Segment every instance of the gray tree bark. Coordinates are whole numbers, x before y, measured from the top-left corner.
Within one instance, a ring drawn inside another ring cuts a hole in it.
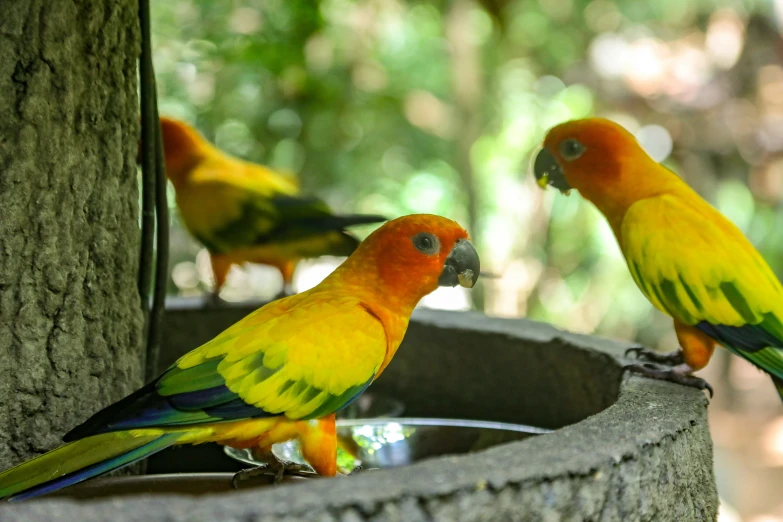
[[[135,160],[138,129],[136,62],[139,52],[137,5],[134,0],[0,0],[0,469],[59,445],[60,436],[100,408],[126,395],[143,382],[142,319],[137,288],[138,254],[138,193]]]

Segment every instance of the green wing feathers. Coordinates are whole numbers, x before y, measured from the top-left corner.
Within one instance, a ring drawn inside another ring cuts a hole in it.
[[[358,396],[371,382],[384,360],[387,342],[383,325],[357,301],[351,298],[329,299],[313,294],[305,297],[296,296],[275,302],[245,319],[210,342],[181,358],[175,365],[177,372],[196,372],[187,374],[174,373],[160,380],[161,393],[194,392],[192,382],[205,382],[209,385],[223,381],[228,390],[240,397],[243,402],[267,413],[297,419],[320,417],[336,411]],[[297,301],[296,308],[263,321],[264,312],[273,313],[274,307],[286,307],[289,300]],[[221,380],[212,381],[207,366],[214,367]],[[330,343],[323,343],[324,338],[332,339]]]
[[[210,251],[220,253],[257,246],[273,244],[295,244],[298,257],[313,257],[321,255],[349,255],[358,245],[358,241],[343,230],[352,225],[375,223],[385,221],[386,217],[374,215],[334,215],[326,204],[319,199],[285,195],[276,195],[272,197],[254,197],[254,193],[243,193],[241,199],[237,200],[230,219],[207,233],[198,234],[198,238]]]
[[[372,381],[384,359],[386,348],[386,337],[381,323],[354,299],[327,300],[294,296],[270,304],[236,324],[211,341],[184,356],[156,380],[124,399],[97,413],[63,437],[66,442],[101,433],[150,428],[174,428],[267,417],[280,416],[296,419],[319,417],[336,411],[360,394]],[[285,309],[291,301],[298,302],[295,309]],[[323,338],[335,339],[325,344]]]

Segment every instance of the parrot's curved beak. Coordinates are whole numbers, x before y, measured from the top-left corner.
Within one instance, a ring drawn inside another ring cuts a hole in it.
[[[556,159],[548,149],[542,148],[536,157],[533,168],[536,183],[544,190],[549,184],[554,187],[566,195],[572,188],[567,182],[560,166]]]
[[[468,288],[472,288],[475,284],[479,276],[480,268],[480,260],[477,252],[472,244],[467,239],[459,239],[445,260],[444,267],[438,281],[439,286],[454,286],[459,285]]]

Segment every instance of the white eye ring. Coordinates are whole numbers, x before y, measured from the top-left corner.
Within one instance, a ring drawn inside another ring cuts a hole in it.
[[[580,157],[586,150],[585,146],[581,144],[577,139],[570,138],[561,142],[559,146],[559,151],[561,155],[565,160],[570,161],[574,160]]]

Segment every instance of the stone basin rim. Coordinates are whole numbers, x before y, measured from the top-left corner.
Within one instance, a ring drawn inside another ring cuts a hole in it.
[[[418,505],[436,498],[444,502],[461,495],[480,496],[510,488],[514,490],[556,483],[578,477],[590,478],[598,485],[610,479],[623,461],[643,461],[657,448],[670,445],[682,436],[701,436],[700,429],[706,429],[706,395],[694,389],[626,374],[622,378],[618,400],[606,409],[577,423],[522,441],[509,443],[472,454],[434,458],[405,467],[368,472],[359,476],[316,481],[268,490],[209,495],[193,498],[163,495],[80,503],[72,500],[54,499],[0,507],[3,520],[35,520],[30,514],[46,512],[46,506],[55,502],[61,516],[88,521],[91,508],[101,512],[101,506],[123,515],[122,520],[135,520],[134,512],[145,512],[138,520],[150,521],[150,512],[161,516],[152,520],[212,520],[214,516],[224,520],[253,520],[256,516],[271,520],[309,520],[317,513],[340,513],[353,510],[369,518],[389,505],[401,510],[407,501]],[[487,317],[478,313],[416,310],[412,322],[429,328],[459,330],[506,336],[511,340],[546,345],[561,345],[599,357],[619,369],[630,361],[619,354],[630,345],[562,331],[543,323]],[[706,500],[707,511],[711,509],[711,499]]]

